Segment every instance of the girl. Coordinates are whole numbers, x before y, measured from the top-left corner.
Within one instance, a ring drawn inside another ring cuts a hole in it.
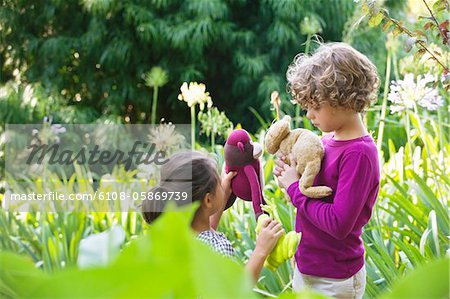
[[[299,191],[298,184],[299,177],[294,159],[280,155],[274,173],[281,187],[285,189],[297,209],[296,222],[296,230],[302,232],[302,239],[295,255],[296,265],[294,272],[293,285],[294,290],[300,290],[309,287],[327,295],[338,298],[362,298],[365,289],[366,277],[364,262],[364,248],[361,236],[363,226],[369,221],[378,193],[380,177],[377,148],[362,121],[360,113],[376,98],[379,81],[375,67],[368,58],[348,45],[341,43],[333,43],[320,46],[314,55],[309,57],[298,55],[287,71],[288,88],[296,102],[307,110],[307,118],[323,132],[333,132],[322,138],[325,154],[319,174],[315,178],[314,185],[325,185],[331,187],[334,191],[331,196],[321,199],[309,199]]]
[[[155,193],[189,191],[192,195],[192,202],[196,201],[200,201],[200,206],[195,213],[191,223],[192,229],[198,234],[197,238],[211,246],[214,250],[226,256],[233,257],[235,253],[230,241],[226,238],[224,234],[216,232],[210,225],[210,218],[215,214],[221,214],[231,193],[231,180],[237,173],[229,173],[221,180],[218,174],[215,162],[211,159],[199,152],[182,152],[172,155],[168,162],[161,167],[161,181],[160,186],[153,188],[150,192]],[[281,225],[274,220],[268,219],[263,224],[262,228],[257,238],[255,248],[245,267],[249,271],[256,282],[258,278],[265,260],[274,247],[278,239],[283,232]],[[146,222],[150,224],[157,219],[163,210],[165,201],[145,200],[142,207],[143,215]]]

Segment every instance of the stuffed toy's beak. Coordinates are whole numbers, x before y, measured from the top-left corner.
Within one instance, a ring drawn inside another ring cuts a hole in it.
[[[262,154],[262,146],[258,143],[254,142],[253,145],[253,155],[254,159],[258,159]]]

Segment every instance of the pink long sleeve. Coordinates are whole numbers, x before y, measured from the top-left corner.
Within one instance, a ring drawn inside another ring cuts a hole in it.
[[[373,185],[366,181],[373,169],[373,167],[365,154],[360,152],[351,152],[344,155],[339,168],[340,175],[338,181],[333,203],[324,202],[320,199],[308,199],[298,190],[298,182],[291,185],[288,189],[288,193],[296,204],[298,208],[297,212],[302,216],[308,218],[315,226],[339,240],[343,240],[350,234],[357,220],[356,216],[360,214],[365,202],[360,198],[367,198],[369,194],[373,191]]]
[[[296,231],[302,232],[302,239],[295,255],[297,266],[301,273],[315,276],[340,279],[352,277],[364,264],[364,248],[361,237],[363,226],[369,221],[378,193],[380,175],[377,149],[373,140],[369,135],[351,140],[341,141],[324,137],[322,141],[325,149],[325,156],[322,162],[321,169],[315,180],[313,186],[324,185],[333,188],[333,195],[320,199],[312,199],[305,196],[299,191],[297,182],[288,187],[287,192],[297,210],[296,221]]]

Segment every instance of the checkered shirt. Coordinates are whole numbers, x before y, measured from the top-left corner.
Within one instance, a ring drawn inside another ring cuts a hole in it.
[[[233,248],[231,243],[223,233],[220,233],[213,230],[208,230],[202,232],[198,234],[197,239],[207,244],[208,245],[217,252],[227,257],[231,258],[235,258],[235,252]]]

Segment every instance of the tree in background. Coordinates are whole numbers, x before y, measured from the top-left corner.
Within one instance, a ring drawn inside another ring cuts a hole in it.
[[[307,17],[321,23],[323,40],[340,41],[345,23],[352,15],[356,5],[352,0],[336,1],[332,0],[306,1],[275,0],[255,1],[238,0],[234,1],[209,0],[189,1],[174,0],[128,1],[109,0],[105,1],[22,1],[3,1],[0,11],[0,59],[1,68],[0,82],[4,83],[19,77],[20,84],[39,83],[44,94],[58,98],[61,106],[70,111],[55,116],[55,121],[81,121],[92,122],[102,116],[119,115],[123,122],[140,123],[147,122],[149,110],[148,90],[141,77],[153,66],[158,65],[171,75],[164,90],[159,90],[160,105],[157,118],[162,116],[173,122],[189,122],[189,116],[176,99],[180,84],[185,81],[206,82],[218,107],[227,111],[232,121],[241,122],[252,131],[260,125],[252,119],[243,117],[253,106],[265,119],[270,119],[270,93],[274,90],[282,90],[281,96],[287,98],[285,91],[285,70],[297,52],[303,51],[307,36],[301,33],[300,26]],[[67,115],[74,115],[73,119],[68,119]],[[58,114],[56,110],[46,113]]]

